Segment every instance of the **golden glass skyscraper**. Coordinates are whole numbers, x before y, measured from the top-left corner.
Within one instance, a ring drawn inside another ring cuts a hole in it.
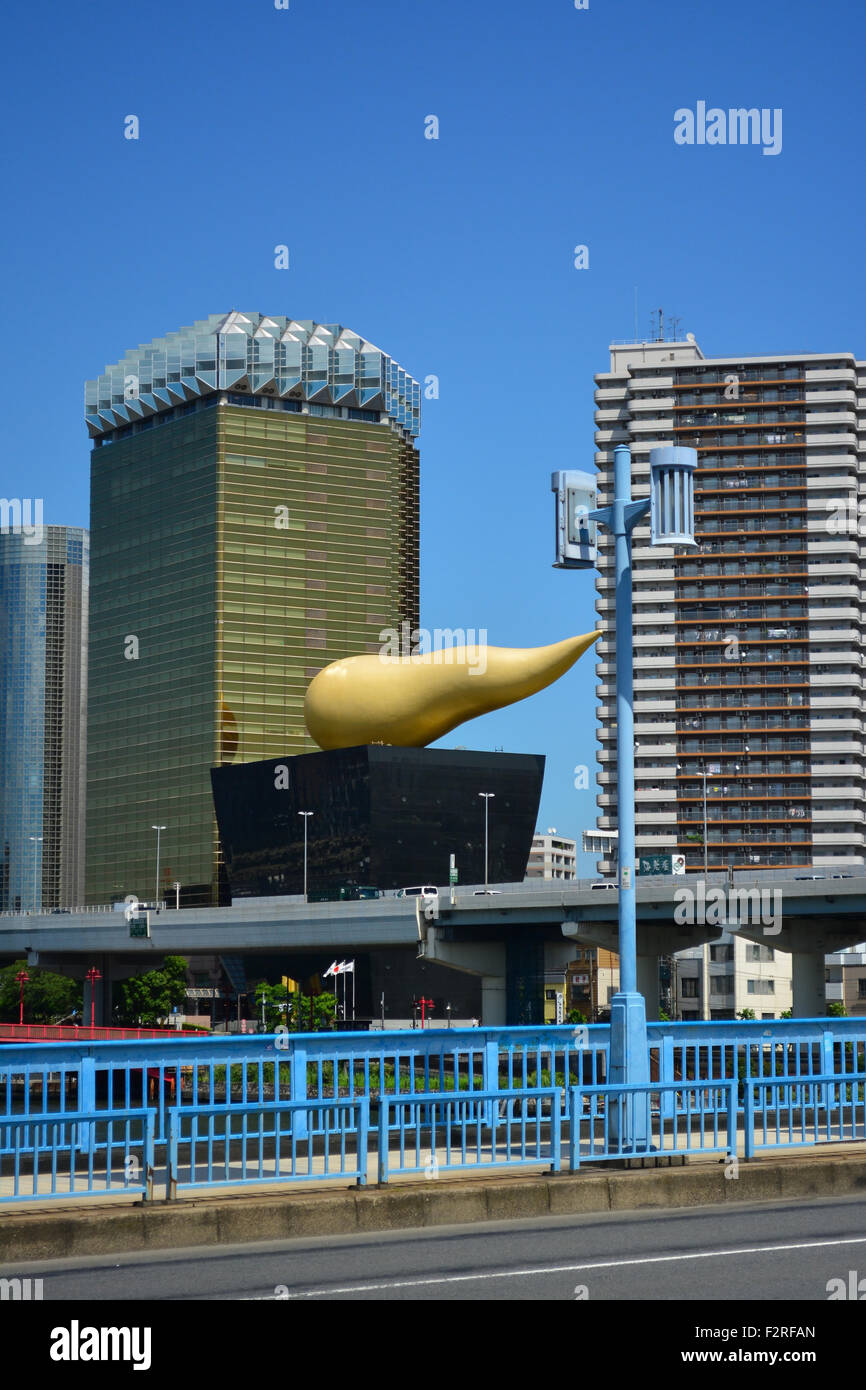
[[[87,387],[87,424],[94,442],[91,482],[91,582],[87,898],[93,903],[155,895],[157,825],[161,827],[159,894],[173,897],[176,882],[187,906],[219,900],[218,850],[209,775],[212,766],[314,750],[302,720],[305,688],[322,666],[344,655],[379,650],[381,628],[418,621],[418,477],[419,385],[384,352],[340,326],[236,312],[212,317],[132,351]]]

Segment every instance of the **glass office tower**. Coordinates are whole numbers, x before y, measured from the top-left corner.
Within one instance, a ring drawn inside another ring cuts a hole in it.
[[[210,781],[212,766],[315,751],[302,723],[305,688],[323,666],[345,655],[379,650],[381,628],[418,622],[418,452],[420,388],[390,357],[345,328],[234,312],[215,316],[133,351],[87,386],[87,423],[93,442],[91,494],[92,544],[88,902],[114,902],[129,893],[173,899],[177,882],[184,906],[219,901],[220,869]],[[157,830],[160,825],[160,871],[156,882]]]
[[[82,904],[84,897],[86,649],[87,641],[88,536],[82,528],[43,526],[27,535],[5,525],[0,531],[0,911],[29,911]]]

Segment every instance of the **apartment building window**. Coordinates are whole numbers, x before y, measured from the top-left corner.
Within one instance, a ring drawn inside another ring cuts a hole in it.
[[[759,979],[749,979],[747,982],[747,990],[748,994],[763,995],[775,994],[775,979],[769,979],[763,980]]]
[[[683,998],[695,998],[699,997],[699,980],[696,978],[691,978],[686,977],[681,979],[681,994]]]
[[[732,944],[724,944],[720,945],[710,945],[710,960],[716,963],[733,961],[734,957],[734,949]]]
[[[746,960],[749,962],[774,961],[774,949],[758,944],[747,944],[746,949]]]
[[[866,999],[866,977],[860,977],[858,980],[858,999]]]

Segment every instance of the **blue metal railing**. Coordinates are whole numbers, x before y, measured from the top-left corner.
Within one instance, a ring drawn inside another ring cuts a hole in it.
[[[198,1188],[331,1179],[354,1179],[359,1186],[367,1184],[369,1099],[325,1102],[250,1103],[237,1106],[197,1105],[171,1111],[168,1146],[167,1196],[174,1197],[180,1191]],[[319,1125],[298,1124],[299,1117],[307,1120],[314,1114],[318,1115]],[[322,1138],[318,1146],[313,1140],[312,1130]]]
[[[737,1153],[737,1082],[700,1082],[655,1083],[593,1087],[574,1086],[571,1093],[569,1141],[569,1165],[575,1172],[583,1162],[644,1157],[651,1154],[667,1156],[711,1152]]]
[[[148,1115],[148,1134],[161,1164],[181,1187],[202,1171],[204,1187],[220,1182],[294,1181],[325,1176],[324,1150],[335,1177],[358,1177],[350,1162],[364,1149],[363,1126],[385,1127],[398,1167],[385,1160],[389,1172],[424,1171],[425,1165],[404,1168],[405,1155],[428,1150],[431,1123],[440,1137],[472,1124],[477,1154],[480,1124],[490,1130],[503,1103],[544,1093],[533,1114],[561,1127],[576,1117],[601,1143],[587,1143],[576,1157],[622,1156],[621,1134],[646,1110],[645,1134],[663,1138],[673,1152],[696,1152],[728,1131],[731,1095],[753,1150],[859,1136],[863,1109],[838,1117],[866,1074],[866,1019],[823,1019],[649,1025],[650,1082],[641,1089],[644,1101],[617,1099],[608,1086],[609,1029],[607,1025],[296,1035],[251,1035],[0,1046],[0,1198],[20,1198],[26,1165],[73,1161],[85,1178],[98,1150],[93,1121]],[[772,1098],[786,1100],[787,1129],[779,1126]],[[495,1166],[488,1133],[482,1146],[486,1166]],[[229,1157],[229,1178],[219,1178],[218,1169]],[[173,1131],[176,1146],[174,1167],[168,1154]],[[619,1117],[611,1129],[607,1119],[619,1105]],[[252,1162],[260,1139],[262,1162]],[[247,1153],[247,1168],[234,1160]],[[803,1131],[804,1112],[813,1128]]]
[[[756,1152],[774,1149],[866,1140],[866,1071],[858,1074],[831,1074],[814,1076],[807,1080],[763,1078],[750,1081],[745,1085],[744,1112],[745,1156],[750,1159]]]
[[[561,1113],[558,1093],[553,1087],[524,1089],[506,1093],[499,1090],[482,1091],[470,1096],[461,1095],[419,1094],[408,1097],[382,1097],[379,1104],[378,1147],[378,1181],[383,1184],[391,1176],[423,1173],[428,1178],[438,1177],[441,1172],[548,1164],[553,1173],[561,1170]],[[396,1129],[399,1136],[396,1154],[390,1150],[390,1130]]]
[[[83,1111],[47,1116],[17,1116],[0,1119],[0,1133],[8,1156],[0,1171],[0,1202],[31,1201],[37,1198],[64,1198],[99,1195],[138,1194],[146,1200],[152,1196],[154,1169],[154,1118],[152,1110],[114,1110],[109,1112]]]

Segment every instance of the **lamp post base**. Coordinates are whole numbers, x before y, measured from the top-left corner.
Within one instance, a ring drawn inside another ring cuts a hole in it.
[[[642,994],[621,992],[612,997],[611,1003],[609,1084],[626,1086],[633,1085],[648,1086],[650,1080],[645,1000]],[[647,1092],[639,1091],[623,1095],[621,1100],[610,1107],[610,1136],[621,1152],[637,1156],[651,1152],[649,1117],[649,1097]]]

